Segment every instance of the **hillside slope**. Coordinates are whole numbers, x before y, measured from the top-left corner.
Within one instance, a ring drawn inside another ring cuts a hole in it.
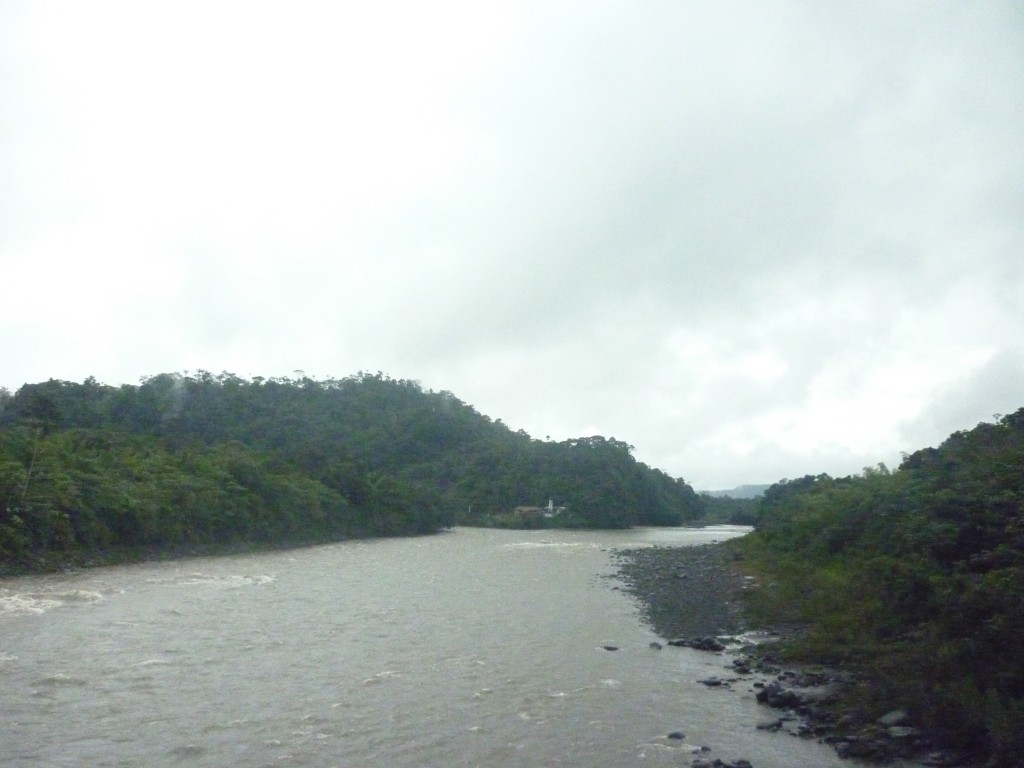
[[[0,396],[0,571],[32,568],[120,549],[155,551],[249,543],[275,544],[330,540],[340,537],[423,533],[456,523],[620,527],[638,524],[676,524],[699,517],[702,503],[689,485],[634,460],[627,443],[595,436],[559,442],[537,441],[481,414],[448,392],[424,391],[417,383],[369,373],[341,379],[245,379],[202,372],[195,375],[159,374],[137,385],[107,386],[90,379],[80,384],[56,380],[24,386],[13,395]],[[561,509],[558,516],[512,515],[516,507],[542,507],[551,499]]]

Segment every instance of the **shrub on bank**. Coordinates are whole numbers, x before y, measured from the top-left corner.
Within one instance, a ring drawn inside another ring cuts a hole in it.
[[[790,658],[841,665],[870,683],[851,690],[849,703],[869,719],[896,708],[907,708],[918,724],[949,745],[982,753],[1012,765],[1024,752],[1024,600],[1024,409],[997,422],[954,434],[938,448],[911,453],[894,472],[880,465],[856,477],[834,478],[824,475],[779,483],[764,494],[754,534],[733,542],[759,586],[746,593],[750,616],[763,623],[798,622],[803,628],[784,648]]]

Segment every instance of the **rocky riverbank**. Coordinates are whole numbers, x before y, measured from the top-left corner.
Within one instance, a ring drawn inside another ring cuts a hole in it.
[[[743,614],[742,593],[750,581],[728,547],[718,544],[689,547],[655,547],[617,551],[619,581],[636,598],[646,622],[670,644],[723,653],[723,675],[698,681],[710,687],[738,688],[743,685],[756,692],[757,701],[766,707],[766,718],[752,727],[816,739],[833,745],[841,756],[873,762],[915,766],[972,766],[970,759],[936,748],[932,739],[917,728],[908,713],[898,709],[868,721],[844,703],[844,695],[855,685],[871,684],[843,670],[780,664],[775,642],[753,642],[745,634],[756,628],[760,637],[780,639],[780,628],[749,626]]]
[[[651,547],[617,551],[619,574],[626,590],[638,598],[645,619],[659,635],[668,639],[715,635],[733,635],[745,629],[740,601],[743,579],[729,553],[719,544],[683,547]]]

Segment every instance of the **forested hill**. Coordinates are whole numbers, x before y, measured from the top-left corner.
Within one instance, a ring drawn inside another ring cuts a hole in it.
[[[938,447],[911,453],[894,472],[881,465],[855,477],[810,476],[774,485],[764,493],[754,534],[736,542],[765,586],[750,593],[768,618],[795,621],[807,627],[804,636],[788,650],[798,658],[838,663],[867,680],[847,700],[865,724],[894,709],[907,709],[915,723],[941,741],[991,758],[994,765],[1024,766],[1024,553],[1024,410],[952,435]]]
[[[677,524],[699,517],[702,502],[687,483],[635,461],[627,444],[600,436],[545,443],[483,415],[448,392],[425,391],[415,382],[364,373],[339,380],[242,378],[201,372],[194,375],[160,374],[135,385],[111,387],[90,379],[81,384],[57,380],[23,386],[13,395],[0,389],[0,572],[87,558],[91,553],[168,550],[250,543],[299,543],[348,537],[430,532],[455,523],[621,527],[637,524]],[[545,507],[551,499],[561,510],[553,516],[515,507]]]

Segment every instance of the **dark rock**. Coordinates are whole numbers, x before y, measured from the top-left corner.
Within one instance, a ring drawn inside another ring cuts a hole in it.
[[[778,709],[783,709],[794,708],[799,706],[804,702],[794,690],[783,688],[781,684],[773,681],[758,691],[755,697],[758,702],[767,706]]]
[[[667,739],[677,740],[681,740],[685,739],[685,734],[680,731],[673,731],[667,735]]]
[[[748,675],[752,673],[752,670],[749,664],[749,660],[745,658],[736,658],[731,663],[732,668],[738,673],[742,675]]]
[[[836,752],[842,758],[857,758],[877,761],[885,759],[890,755],[885,743],[876,739],[866,738],[858,738],[836,745]]]
[[[679,647],[686,647],[698,650],[717,652],[725,651],[725,646],[716,639],[712,637],[698,637],[688,639],[680,638],[669,640],[668,645]]]
[[[725,646],[712,637],[702,637],[692,642],[691,647],[695,649],[708,651],[719,652],[725,650]]]

